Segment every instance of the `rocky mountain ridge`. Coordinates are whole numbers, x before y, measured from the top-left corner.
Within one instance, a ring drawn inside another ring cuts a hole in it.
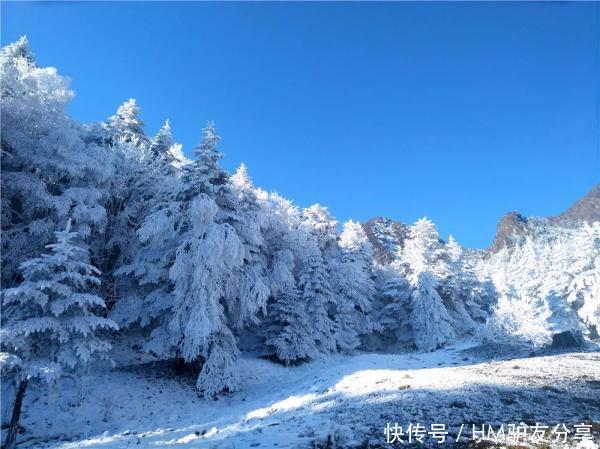
[[[378,216],[364,223],[363,227],[373,247],[375,261],[380,264],[389,264],[395,257],[399,249],[403,247],[404,241],[408,235],[408,225],[401,221],[396,221],[386,217]],[[545,219],[550,224],[567,227],[577,226],[585,222],[589,223],[600,221],[600,182],[583,197],[574,203],[569,209],[557,216],[549,217]],[[490,253],[495,253],[506,247],[511,247],[520,239],[532,234],[531,219],[516,211],[511,211],[502,216],[498,224],[495,238],[489,249]],[[536,219],[537,223],[541,219]]]
[[[586,195],[577,201],[568,209],[559,215],[546,218],[547,223],[564,227],[571,227],[580,225],[583,223],[590,223],[600,221],[600,183],[592,188]],[[490,248],[490,252],[495,253],[506,247],[510,247],[519,239],[527,236],[531,234],[532,230],[528,225],[529,219],[518,212],[514,211],[506,214],[500,219],[497,228],[496,236]]]

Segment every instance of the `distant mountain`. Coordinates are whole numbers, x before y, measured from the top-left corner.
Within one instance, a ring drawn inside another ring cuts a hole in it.
[[[495,238],[490,248],[491,252],[495,253],[506,247],[512,247],[516,237],[527,235],[529,233],[529,229],[527,225],[527,218],[515,211],[507,213],[503,216],[497,226],[497,230]]]
[[[600,183],[595,186],[583,197],[575,203],[567,210],[561,214],[555,217],[551,217],[550,220],[556,223],[563,224],[578,224],[584,222],[590,223],[600,221]]]
[[[589,223],[600,221],[600,184],[597,184],[582,198],[575,203],[567,210],[558,216],[546,218],[548,224],[568,227],[580,225],[585,222]],[[530,235],[534,232],[534,227],[530,226],[531,220],[517,212],[509,212],[503,216],[498,224],[497,229],[496,236],[490,248],[491,252],[495,253],[506,247],[510,247],[518,240]],[[540,220],[536,219],[536,227],[539,227]]]
[[[591,189],[588,193],[560,215],[546,218],[528,218],[516,211],[505,214],[498,223],[495,239],[489,249],[490,252],[495,253],[506,247],[511,247],[517,242],[528,236],[533,235],[549,225],[567,227],[576,226],[584,222],[590,223],[600,221],[600,183]],[[383,265],[391,263],[399,250],[403,246],[408,234],[408,225],[400,221],[395,221],[389,218],[380,216],[372,219],[362,225],[373,247],[375,261]]]
[[[385,217],[375,217],[362,225],[373,247],[374,257],[375,262],[383,265],[388,264],[394,259],[399,249],[403,247],[406,238],[408,234],[408,226],[404,223],[400,221],[394,221]]]

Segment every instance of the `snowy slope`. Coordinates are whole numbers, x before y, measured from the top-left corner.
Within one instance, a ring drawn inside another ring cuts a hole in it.
[[[575,353],[529,357],[517,348],[505,350],[505,360],[486,360],[487,351],[464,344],[436,352],[393,355],[369,354],[341,357],[288,368],[261,359],[243,358],[240,362],[240,371],[244,377],[243,391],[212,401],[198,398],[192,377],[175,377],[167,368],[151,364],[141,364],[96,373],[80,379],[84,389],[66,382],[48,412],[44,395],[29,393],[23,424],[27,430],[21,437],[22,447],[83,448],[167,447],[222,448],[272,447],[307,447],[332,435],[344,448],[366,443],[370,447],[386,447],[383,430],[387,422],[405,425],[412,423],[444,423],[450,425],[450,435],[456,434],[460,424],[481,423],[503,424],[538,421],[550,425],[564,422],[574,424],[584,421],[600,422],[600,353]]]

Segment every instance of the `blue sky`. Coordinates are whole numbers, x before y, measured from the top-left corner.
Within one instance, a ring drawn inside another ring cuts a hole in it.
[[[2,45],[26,34],[40,65],[52,65],[71,78],[76,97],[69,111],[82,121],[104,120],[129,96],[138,99],[149,134],[155,133],[165,118],[170,118],[176,138],[190,155],[207,120],[214,120],[221,135],[225,167],[232,170],[244,160],[258,186],[281,193],[303,207],[318,201],[327,206],[338,219],[366,220],[378,214],[409,222],[426,215],[435,221],[443,237],[452,234],[466,246],[483,247],[491,243],[499,217],[511,209],[530,215],[553,215],[561,212],[600,180],[600,3],[142,3],[2,3]]]

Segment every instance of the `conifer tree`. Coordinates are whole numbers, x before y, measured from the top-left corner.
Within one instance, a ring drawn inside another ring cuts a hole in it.
[[[372,263],[373,257],[371,245],[362,227],[359,223],[350,220],[344,224],[344,229],[340,236],[339,243],[340,247],[339,260],[333,271],[338,291],[335,310],[334,325],[334,333],[338,348],[347,353],[361,345],[360,336],[370,333],[373,328],[369,315],[375,290],[372,274]]]
[[[20,360],[19,385],[15,406],[20,408],[28,381],[32,378],[41,378],[47,382],[54,382],[64,373],[86,365],[97,359],[106,359],[111,346],[100,332],[106,330],[118,330],[117,325],[109,319],[98,316],[95,312],[105,307],[104,301],[93,292],[100,282],[97,276],[101,273],[96,268],[83,261],[87,256],[86,251],[74,243],[78,233],[72,232],[70,219],[65,230],[56,232],[57,242],[47,246],[51,253],[25,262],[21,266],[23,281],[19,286],[5,290],[3,294],[3,304],[6,315],[1,332],[3,349],[15,355]],[[18,422],[13,422],[8,441],[13,443]],[[18,420],[20,410],[15,410],[13,417]]]
[[[485,320],[490,294],[489,287],[485,279],[480,279],[470,261],[466,250],[458,244],[454,237],[450,236],[443,248],[443,270],[438,281],[438,291],[448,311],[450,320],[455,331],[458,335],[473,334]]]
[[[314,339],[310,331],[311,325],[308,318],[300,290],[295,286],[296,282],[293,275],[293,254],[288,250],[281,250],[275,257],[272,273],[273,286],[272,291],[274,298],[272,305],[269,309],[264,354],[276,356],[278,360],[288,364],[313,358],[317,353]]]
[[[238,329],[249,322],[257,323],[257,313],[266,311],[266,304],[270,293],[267,280],[268,250],[263,234],[266,223],[266,218],[262,207],[258,199],[258,194],[247,171],[246,164],[242,164],[230,179],[227,205],[223,205],[221,209],[222,220],[234,228],[244,247],[243,263],[236,274],[239,278],[235,291],[229,292],[229,295],[237,297],[237,304],[238,310],[232,315],[239,318],[238,322],[234,324]]]
[[[147,143],[148,140],[143,130],[144,123],[140,117],[140,110],[135,99],[131,98],[120,105],[115,114],[108,119],[106,126],[109,142],[112,143],[121,139],[126,142],[143,143]]]
[[[302,252],[301,256],[302,264],[299,269],[298,276],[298,286],[302,292],[302,298],[305,303],[309,320],[312,324],[312,329],[318,350],[324,353],[336,352],[336,345],[333,318],[335,314],[335,306],[338,299],[333,282],[332,268],[339,256],[339,247],[337,243],[337,222],[322,205],[316,204],[303,210],[302,217]]]
[[[302,293],[302,300],[305,305],[309,321],[311,324],[310,331],[313,335],[318,350],[324,353],[336,352],[336,344],[333,333],[334,327],[332,319],[329,313],[330,308],[334,301],[334,296],[330,281],[330,277],[322,255],[315,242],[309,242],[304,256],[302,266],[299,272],[298,285]]]
[[[0,133],[2,165],[1,187],[2,255],[2,287],[14,286],[20,279],[18,267],[23,261],[36,257],[53,238],[55,233],[69,216],[74,219],[73,226],[82,237],[87,239],[102,232],[106,224],[106,215],[102,202],[106,180],[112,175],[111,164],[106,163],[110,158],[106,149],[84,139],[85,129],[67,116],[67,108],[74,94],[69,88],[69,81],[57,73],[56,69],[37,67],[26,38],[21,38],[18,42],[4,47],[0,53],[1,101],[2,132]]]
[[[396,258],[389,266],[381,267],[379,271],[379,294],[375,308],[377,312],[375,322],[377,326],[374,330],[384,335],[384,339],[387,344],[397,344],[401,346],[409,346],[414,343],[413,326],[410,319],[412,307],[410,299],[411,288],[404,276],[400,258]]]
[[[436,228],[430,220],[423,218],[410,227],[410,238],[406,241],[402,254],[408,266],[408,278],[411,288],[411,321],[414,333],[415,345],[418,349],[431,350],[438,348],[456,336],[450,324],[449,313],[436,289],[438,282],[435,275],[441,276],[445,268],[443,262],[443,249]]]

